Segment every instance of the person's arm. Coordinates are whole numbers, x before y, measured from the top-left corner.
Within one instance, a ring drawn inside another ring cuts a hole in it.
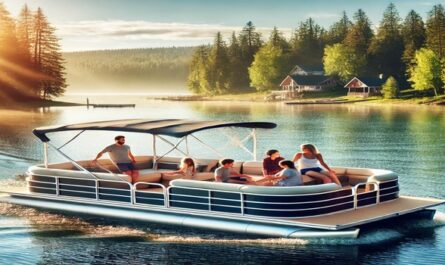
[[[106,148],[102,150],[102,151],[97,154],[96,158],[92,160],[93,165],[94,164],[97,164],[97,160],[101,157],[102,157],[103,154],[107,152],[108,152],[108,147],[106,147]]]
[[[334,173],[336,172],[330,168],[324,161],[321,154],[317,154],[316,156],[322,166],[328,170],[329,172]]]
[[[130,149],[128,151],[128,155],[134,164],[135,162],[136,164],[136,160]]]
[[[248,175],[244,174],[241,174],[235,171],[231,171],[230,173],[231,177],[240,177],[250,179],[252,179],[252,177]]]
[[[301,158],[302,154],[300,153],[296,153],[293,158],[292,161],[295,162],[299,160]]]
[[[264,158],[263,163],[262,172],[264,177],[267,177],[268,173],[266,169],[266,161]]]
[[[218,182],[222,182],[222,177],[218,175],[215,175],[215,181]]]

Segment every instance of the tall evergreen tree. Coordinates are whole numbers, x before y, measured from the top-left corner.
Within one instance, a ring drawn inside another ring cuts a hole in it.
[[[47,99],[53,96],[58,96],[64,93],[66,85],[65,74],[63,65],[64,61],[60,50],[59,41],[55,34],[55,29],[48,21],[41,8],[38,8],[34,18],[35,27],[34,28],[34,32],[35,36],[33,57],[35,66],[38,71],[45,75],[40,84],[41,97]]]
[[[317,24],[315,22],[311,17],[305,21],[300,23],[291,40],[291,44],[293,52],[294,59],[297,63],[309,65],[317,65],[322,62],[323,52],[323,39],[325,32],[323,28]]]
[[[377,30],[377,34],[373,40],[369,49],[372,57],[371,60],[372,69],[377,72],[374,74],[383,74],[386,76],[392,76],[400,80],[403,76],[404,71],[402,67],[403,41],[401,34],[401,27],[400,22],[401,20],[394,4],[391,3],[384,12],[383,17]]]
[[[371,23],[369,19],[363,10],[359,9],[354,15],[354,22],[345,39],[344,42],[348,47],[352,48],[357,55],[361,55],[366,56],[368,53],[368,49],[371,43],[373,36],[373,32],[371,28]]]
[[[328,32],[326,34],[326,39],[325,41],[327,45],[332,44],[339,43],[343,42],[352,26],[352,23],[349,19],[345,11],[343,11],[342,16],[339,21],[335,22],[330,28]]]
[[[421,48],[424,45],[426,36],[425,35],[425,26],[423,21],[420,15],[413,10],[411,10],[406,17],[402,26],[402,35],[404,42],[404,48],[403,57],[402,57],[407,69],[410,67],[411,62],[414,58],[415,52]]]
[[[233,32],[231,37],[230,44],[228,48],[228,54],[230,63],[229,88],[232,91],[246,91],[250,87],[242,82],[247,78],[242,74],[245,74],[241,48],[235,32]]]
[[[242,61],[243,65],[242,74],[243,79],[241,83],[243,87],[250,88],[250,82],[249,78],[248,69],[251,65],[254,59],[255,53],[259,50],[262,45],[261,34],[257,32],[255,27],[253,23],[249,20],[243,28],[238,37],[240,47],[242,56]]]
[[[218,94],[227,93],[229,90],[229,73],[230,75],[229,66],[229,59],[226,45],[222,38],[222,35],[219,31],[216,35],[215,40],[210,51],[209,58],[209,73],[207,78],[212,88],[213,94]]]
[[[187,82],[188,87],[193,93],[198,94],[211,94],[211,89],[209,84],[207,80],[207,74],[209,51],[209,46],[199,46],[196,50],[192,56],[192,60],[191,60]]]
[[[434,6],[432,10],[428,13],[428,17],[426,23],[426,37],[427,47],[434,51],[442,60],[445,56],[445,14],[444,7],[440,4]]]

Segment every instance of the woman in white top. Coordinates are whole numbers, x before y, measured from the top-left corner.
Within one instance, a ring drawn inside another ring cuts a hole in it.
[[[182,178],[185,179],[192,179],[196,172],[195,168],[195,164],[192,158],[186,157],[181,160],[180,168],[179,169],[175,171],[162,173],[164,175],[169,176],[173,176],[182,175]]]
[[[341,186],[341,183],[336,175],[334,170],[330,169],[328,165],[324,161],[321,154],[320,154],[315,146],[311,144],[302,144],[301,147],[301,152],[296,154],[293,159],[293,161],[298,163],[298,168],[301,174],[320,179],[325,183],[329,183],[333,182]],[[325,168],[326,170],[322,169]]]

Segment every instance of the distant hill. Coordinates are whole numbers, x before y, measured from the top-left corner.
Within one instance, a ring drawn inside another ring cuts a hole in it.
[[[186,83],[190,62],[194,47],[173,47],[169,48],[155,48],[133,49],[106,50],[96,51],[68,52],[63,54],[66,61],[67,82],[68,84],[67,92],[86,92],[90,93],[95,92],[120,92],[124,93],[145,92],[150,93],[187,92]]]

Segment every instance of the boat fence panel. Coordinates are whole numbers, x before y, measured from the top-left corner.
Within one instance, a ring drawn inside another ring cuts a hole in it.
[[[99,201],[114,201],[153,207],[174,207],[205,211],[264,217],[285,218],[295,218],[315,216],[367,207],[399,198],[399,188],[397,179],[388,181],[359,183],[355,187],[311,194],[280,195],[244,193],[237,191],[214,190],[189,187],[179,187],[173,186],[167,189],[163,185],[158,183],[138,182],[133,185],[128,182],[117,180],[83,179],[68,177],[41,175],[31,174],[28,180],[29,192],[49,195],[73,197],[92,199]]]

